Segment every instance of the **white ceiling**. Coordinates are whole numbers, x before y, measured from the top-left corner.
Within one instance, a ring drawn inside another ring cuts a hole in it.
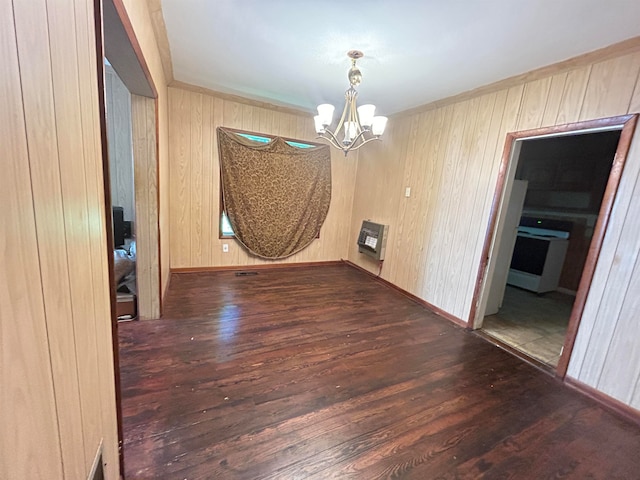
[[[175,79],[214,90],[310,111],[319,103],[332,103],[340,109],[348,83],[346,75],[349,66],[346,51],[360,48],[366,55],[359,63],[364,80],[359,88],[359,103],[375,103],[379,114],[386,115],[434,101],[606,46],[640,34],[640,0],[323,0],[161,0],[171,51]]]

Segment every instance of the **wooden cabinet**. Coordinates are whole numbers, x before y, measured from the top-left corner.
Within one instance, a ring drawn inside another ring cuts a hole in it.
[[[602,199],[617,146],[619,131],[551,138],[524,142],[522,147],[515,179],[528,181],[528,191],[524,208],[548,209],[559,211],[572,211],[582,213],[597,213]]]

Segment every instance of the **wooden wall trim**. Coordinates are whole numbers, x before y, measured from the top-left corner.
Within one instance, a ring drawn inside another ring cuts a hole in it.
[[[335,266],[344,264],[342,260],[338,260],[334,261],[305,262],[293,263],[281,263],[265,264],[243,265],[221,266],[186,267],[170,268],[170,274],[193,273],[198,273],[222,271],[241,271],[264,270],[288,268],[310,267],[323,266]]]
[[[260,108],[263,108],[284,113],[308,117],[311,123],[312,119],[312,113],[308,111],[287,106],[273,104],[271,103],[251,99],[237,95],[225,93],[202,87],[176,80],[172,80],[168,85],[170,87],[207,95],[238,103]]]
[[[120,19],[133,49],[150,87],[153,93],[153,98],[158,98],[158,92],[157,90],[140,45],[122,0],[111,0]]]
[[[342,260],[342,262],[348,266],[358,270],[370,276],[380,283],[398,292],[413,301],[430,310],[434,313],[446,319],[463,328],[468,328],[468,324],[461,319],[416,296],[381,277],[348,260]]]
[[[517,85],[542,79],[566,71],[586,66],[594,63],[608,60],[640,50],[640,35],[582,55],[577,56],[566,60],[517,75],[452,96],[410,109],[393,114],[391,118],[414,115],[464,101],[473,98],[513,87]]]
[[[158,289],[159,317],[163,316],[162,315],[164,293],[162,287],[162,253],[161,216],[161,194],[160,171],[160,139],[159,102],[157,97],[154,102],[155,134],[155,149],[156,171],[155,181],[156,183],[156,200],[157,216],[156,220],[157,236],[158,276]],[[166,248],[169,248],[167,244]]]
[[[571,377],[567,376],[564,380],[564,384],[576,391],[590,398],[609,410],[640,426],[640,411],[594,388]]]
[[[119,365],[119,351],[116,306],[115,273],[113,250],[114,251],[113,225],[111,199],[108,140],[107,131],[104,60],[102,5],[102,0],[94,0],[94,17],[95,39],[98,99],[99,98],[98,106],[102,160],[105,213],[105,229],[108,258],[108,272],[112,343],[116,404],[116,412],[120,476],[124,478],[123,420],[121,398],[121,383]]]

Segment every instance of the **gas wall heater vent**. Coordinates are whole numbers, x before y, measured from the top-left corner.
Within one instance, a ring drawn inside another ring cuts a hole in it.
[[[235,275],[238,276],[249,276],[258,275],[258,272],[254,271],[243,271],[239,272],[236,272]]]
[[[388,225],[379,224],[368,221],[363,221],[357,243],[358,245],[359,252],[380,261],[384,260],[386,247],[386,242],[388,234]]]

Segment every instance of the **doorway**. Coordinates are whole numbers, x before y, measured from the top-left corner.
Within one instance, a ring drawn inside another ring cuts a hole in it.
[[[130,94],[131,138],[131,152],[133,160],[135,226],[131,227],[137,233],[136,264],[137,318],[157,318],[161,315],[160,300],[160,270],[158,160],[157,145],[158,128],[157,91],[122,0],[94,0],[94,11],[96,30],[97,74],[99,98],[100,123],[106,222],[112,320],[112,334],[118,429],[118,438],[120,449],[120,475],[124,476],[122,409],[120,395],[119,353],[118,336],[116,278],[114,265],[115,227],[113,220],[111,179],[106,97],[105,92],[105,59],[109,58],[109,63]]]
[[[634,115],[530,131],[508,134],[485,247],[486,259],[479,272],[474,305],[471,317],[473,327],[499,345],[564,377],[613,203],[636,120]]]

